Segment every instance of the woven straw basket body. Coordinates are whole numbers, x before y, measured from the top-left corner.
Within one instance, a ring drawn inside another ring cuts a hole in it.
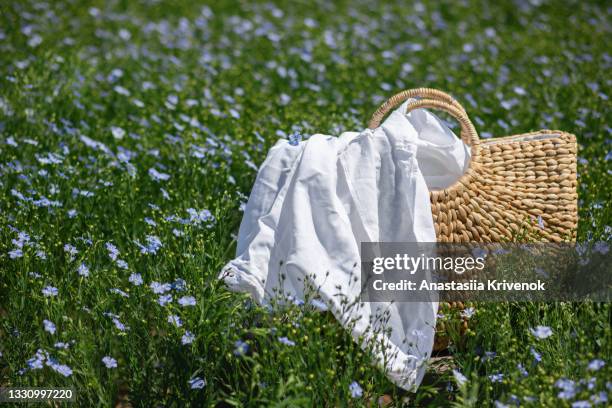
[[[484,140],[480,139],[464,108],[448,94],[434,89],[420,88],[404,91],[391,97],[374,113],[369,123],[371,129],[377,128],[387,113],[407,99],[422,98],[408,103],[407,111],[422,108],[440,109],[452,115],[461,125],[461,139],[472,148],[469,168],[464,175],[451,186],[443,190],[429,192],[438,242],[503,242],[519,240],[560,242],[575,240],[578,219],[577,212],[577,200],[576,139],[574,135],[560,131],[542,130],[535,132]]]
[[[469,168],[463,176],[447,189],[430,192],[433,217],[438,242],[478,242],[543,241],[558,242],[575,240],[578,219],[577,212],[577,200],[576,139],[574,135],[559,131],[546,130],[485,140],[480,139],[464,108],[448,94],[428,87],[403,91],[395,95],[385,102],[373,115],[369,124],[370,129],[377,128],[387,113],[407,99],[420,98],[407,104],[407,112],[420,108],[431,108],[446,111],[461,123],[461,138],[471,148],[471,159]],[[463,335],[468,328],[467,317],[463,316],[458,321],[438,322],[433,350],[440,351],[447,349],[450,340],[449,333],[454,332]],[[450,313],[464,309],[462,301],[450,304],[441,304],[441,311]]]

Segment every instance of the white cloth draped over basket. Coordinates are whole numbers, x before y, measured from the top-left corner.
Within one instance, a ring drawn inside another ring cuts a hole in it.
[[[376,129],[344,133],[338,137],[316,134],[296,145],[281,139],[272,147],[260,169],[245,209],[238,236],[237,257],[225,266],[219,276],[232,291],[249,292],[258,303],[266,304],[281,293],[285,298],[304,299],[305,289],[316,288],[318,298],[324,302],[342,325],[350,329],[353,337],[376,341],[375,357],[394,383],[406,389],[416,389],[421,382],[433,344],[436,322],[437,302],[390,303],[386,302],[358,302],[360,290],[360,242],[436,242],[428,189],[446,188],[462,175],[469,162],[469,148],[433,114],[421,109],[405,114],[407,100]],[[382,313],[387,317],[383,320],[377,319]],[[391,331],[381,333],[381,327]]]

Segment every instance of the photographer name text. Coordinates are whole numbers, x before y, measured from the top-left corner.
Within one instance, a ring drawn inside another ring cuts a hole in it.
[[[378,279],[372,282],[373,289],[377,291],[545,291],[545,283],[540,280],[533,282],[518,282],[491,280],[483,281],[471,280],[467,282],[458,282],[454,281],[448,282],[434,282],[424,279],[419,283],[405,279],[393,282],[388,282]]]

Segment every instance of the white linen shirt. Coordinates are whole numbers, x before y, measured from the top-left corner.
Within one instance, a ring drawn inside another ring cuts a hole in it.
[[[440,120],[423,109],[404,114],[406,103],[390,114],[378,129],[344,133],[337,137],[317,134],[294,146],[281,139],[272,147],[260,169],[245,209],[239,231],[236,258],[225,266],[219,276],[231,290],[249,292],[259,304],[268,304],[272,298],[304,299],[306,291],[313,290],[355,339],[363,338],[362,346],[373,340],[375,357],[392,381],[403,388],[415,390],[421,382],[432,349],[436,324],[437,302],[360,302],[360,242],[435,242],[436,238],[432,219],[428,188],[444,188],[461,176],[469,163],[469,150]]]

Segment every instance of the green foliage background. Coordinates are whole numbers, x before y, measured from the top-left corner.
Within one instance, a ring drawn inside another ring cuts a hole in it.
[[[351,406],[376,405],[379,396],[390,393],[394,405],[418,406],[520,404],[524,406],[567,406],[582,399],[593,403],[612,387],[609,304],[489,304],[476,310],[467,337],[451,346],[454,364],[469,380],[460,387],[449,370],[432,369],[417,394],[404,393],[391,385],[334,319],[307,306],[271,313],[252,304],[246,296],[229,293],[216,279],[217,272],[234,254],[240,211],[268,148],[281,136],[361,130],[374,109],[391,94],[406,88],[426,86],[448,91],[463,103],[483,138],[546,128],[575,132],[579,141],[580,240],[610,240],[611,179],[610,158],[610,5],[605,2],[557,1],[291,2],[110,1],[3,1],[0,10],[0,386],[75,386],[80,406],[107,406],[127,397],[133,406]],[[67,378],[49,367],[23,370],[39,348],[73,371]],[[180,278],[186,281],[186,291],[171,289],[175,301],[162,307],[149,284],[172,282]],[[163,246],[154,254],[142,254],[135,241],[146,242],[146,235],[158,237]],[[576,381],[576,395],[569,399],[558,398],[560,377]],[[528,330],[538,325],[550,326],[554,335],[539,341]],[[106,243],[115,244],[127,268],[110,259]],[[353,399],[348,386],[357,380],[364,396]],[[180,307],[179,296],[194,296],[196,307]],[[137,287],[127,280],[132,273],[140,273],[145,283]],[[247,341],[249,352],[236,354],[235,340]],[[116,358],[118,367],[109,369],[100,360],[105,356]],[[205,388],[191,389],[189,379],[206,379]],[[58,296],[46,297],[41,290],[49,285],[58,288]],[[598,371],[587,369],[595,357],[606,362]],[[196,337],[191,345],[180,343],[187,329]],[[149,174],[151,167],[170,177],[159,181]],[[54,335],[43,329],[45,318],[57,326]],[[189,207],[207,220],[199,223],[190,218]],[[76,273],[81,262],[90,269],[88,278]],[[181,328],[168,322],[168,315],[180,315]],[[297,344],[288,347],[277,340],[284,335]],[[504,374],[501,382],[492,382],[490,374]],[[111,316],[130,328],[121,330]],[[55,347],[57,342],[70,343],[67,349]]]

